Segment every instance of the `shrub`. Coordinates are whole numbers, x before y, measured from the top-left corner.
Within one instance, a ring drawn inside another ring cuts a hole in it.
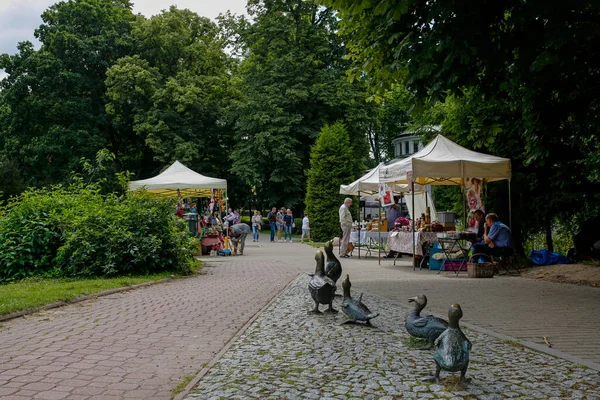
[[[57,186],[49,188],[28,190],[18,198],[11,201],[0,220],[0,281],[8,281],[36,275],[71,276],[112,276],[126,274],[142,274],[167,270],[189,271],[193,263],[194,242],[187,236],[185,223],[174,216],[174,200],[152,196],[142,192],[130,193],[122,196],[102,195],[98,184],[85,185],[80,182],[69,187]]]
[[[317,241],[324,241],[339,235],[340,229],[338,210],[346,196],[339,194],[341,184],[346,184],[356,179],[360,174],[362,167],[353,153],[348,134],[343,124],[337,123],[331,126],[324,126],[311,151],[310,168],[308,172],[306,206],[310,218],[311,238]]]

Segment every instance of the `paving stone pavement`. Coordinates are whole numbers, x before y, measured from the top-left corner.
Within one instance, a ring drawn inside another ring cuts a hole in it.
[[[521,399],[600,398],[600,372],[576,364],[566,360],[532,350],[463,328],[473,345],[467,377],[471,379],[467,385],[457,383],[457,376],[442,371],[440,384],[423,383],[422,378],[430,378],[435,367],[431,350],[415,350],[403,325],[408,308],[386,298],[365,294],[361,300],[373,311],[381,314],[372,321],[375,328],[359,325],[340,325],[345,319],[342,313],[316,315],[307,313],[314,306],[307,289],[309,276],[300,276],[252,325],[200,381],[186,400],[213,399],[387,399],[420,398]],[[340,308],[341,299],[336,299],[333,307]],[[354,297],[360,296],[354,290]]]
[[[314,272],[314,248],[296,243],[266,243],[247,243],[245,256],[208,259],[204,275],[183,279],[112,295],[2,323],[0,327],[0,399],[119,399],[128,398],[169,399],[173,388],[185,377],[194,375],[219,352],[240,328],[301,272]],[[344,272],[350,273],[354,288],[403,304],[407,298],[421,292],[427,294],[430,302],[427,308],[431,313],[444,316],[450,303],[460,302],[465,313],[464,321],[529,342],[543,344],[542,336],[547,336],[557,350],[600,365],[599,309],[600,289],[535,281],[521,278],[466,279],[438,275],[432,271],[412,271],[408,258],[400,259],[396,266],[384,259],[379,266],[374,257],[368,259],[343,259]]]

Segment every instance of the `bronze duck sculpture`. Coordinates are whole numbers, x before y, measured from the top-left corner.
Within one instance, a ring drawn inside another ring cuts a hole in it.
[[[336,283],[339,278],[341,277],[342,273],[342,267],[340,262],[334,254],[333,249],[333,241],[331,240],[324,244],[324,249],[327,256],[325,267],[325,274],[330,278]]]
[[[367,325],[371,326],[370,320],[378,316],[380,313],[372,313],[364,303],[362,303],[362,292],[358,299],[353,299],[350,293],[351,283],[349,279],[349,275],[347,275],[345,280],[342,282],[343,294],[342,310],[350,319],[343,323],[354,323],[357,321],[364,321]]]
[[[338,312],[337,310],[333,309],[332,304],[335,296],[336,286],[335,282],[332,279],[325,275],[324,267],[325,263],[325,258],[323,252],[319,250],[315,256],[316,264],[316,268],[315,272],[312,276],[308,286],[311,296],[315,303],[315,308],[310,312],[317,313],[321,313],[319,310],[319,304],[329,304],[329,309],[325,312]]]
[[[436,363],[436,369],[435,376],[428,380],[435,380],[438,384],[440,381],[439,375],[441,369],[452,372],[461,371],[459,382],[465,382],[465,376],[469,362],[469,355],[472,345],[461,330],[459,326],[459,321],[463,314],[459,304],[453,304],[448,311],[449,325],[447,329],[436,339],[435,344],[434,359]]]
[[[415,303],[414,310],[406,317],[405,326],[409,334],[414,337],[427,339],[428,343],[427,347],[423,347],[420,349],[429,349],[433,347],[434,341],[448,328],[448,322],[440,318],[431,315],[421,316],[420,313],[427,304],[427,296],[420,294],[408,300]]]

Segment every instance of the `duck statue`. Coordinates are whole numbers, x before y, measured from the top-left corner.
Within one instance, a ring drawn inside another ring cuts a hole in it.
[[[358,321],[364,321],[367,325],[371,326],[370,320],[378,316],[380,313],[372,313],[367,306],[362,303],[362,292],[358,299],[353,299],[350,293],[351,283],[349,279],[349,275],[347,275],[345,280],[342,283],[343,293],[342,312],[350,318],[343,323],[354,323]]]
[[[324,244],[324,249],[327,256],[325,266],[325,274],[330,278],[336,283],[342,274],[342,267],[340,262],[334,254],[333,251],[333,241],[331,240]]]
[[[335,282],[325,274],[324,268],[325,264],[325,258],[323,252],[319,250],[315,255],[316,265],[315,273],[310,276],[312,276],[308,286],[311,296],[315,303],[315,308],[310,312],[315,313],[321,313],[319,310],[319,304],[329,304],[329,309],[325,312],[338,312],[337,310],[333,309],[332,304],[335,296],[336,286]]]
[[[435,340],[434,358],[436,365],[435,377],[428,379],[440,383],[440,373],[441,369],[452,372],[461,371],[459,383],[465,382],[465,376],[469,362],[469,355],[472,345],[461,330],[459,326],[459,321],[463,314],[459,304],[453,304],[448,311],[449,324],[448,328]]]
[[[427,304],[427,296],[420,294],[408,300],[410,302],[414,302],[414,310],[406,317],[405,326],[409,334],[414,337],[420,338],[424,338],[428,340],[428,345],[419,349],[432,349],[434,342],[448,327],[448,322],[440,318],[431,315],[421,316],[420,312],[424,309]]]

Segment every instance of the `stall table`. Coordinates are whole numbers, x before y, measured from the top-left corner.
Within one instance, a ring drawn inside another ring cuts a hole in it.
[[[207,235],[202,237],[200,242],[203,249],[202,253],[204,254],[208,248],[208,252],[210,252],[210,248],[212,248],[214,244],[218,246],[217,251],[222,251],[224,247],[223,244],[224,243],[223,236],[220,234],[210,234],[212,235]]]
[[[431,243],[437,242],[437,236],[438,232],[428,232],[394,231],[389,233],[387,244],[388,251],[394,251],[398,253],[413,254],[413,239],[415,244],[415,253],[413,256],[421,257],[424,255],[423,250],[423,245],[428,242]],[[396,260],[394,258],[394,266]]]
[[[360,232],[360,241],[358,241],[358,230],[352,230],[350,236],[350,242],[356,243],[354,251],[358,248],[363,248],[365,252],[365,256],[371,255],[373,250],[385,253],[385,244],[388,238],[388,232],[368,231],[365,230]]]
[[[468,255],[471,249],[471,243],[458,237],[438,237],[437,240],[444,254],[444,260],[438,274],[444,269],[444,265],[449,261],[451,270],[458,276],[459,274],[467,264],[469,258]],[[463,257],[457,258],[451,258],[452,251],[459,249],[463,253]]]

